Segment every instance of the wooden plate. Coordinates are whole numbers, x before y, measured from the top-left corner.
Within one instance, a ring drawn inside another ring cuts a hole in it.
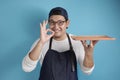
[[[93,36],[71,36],[73,39],[78,40],[114,40],[116,39],[105,35],[95,35]]]

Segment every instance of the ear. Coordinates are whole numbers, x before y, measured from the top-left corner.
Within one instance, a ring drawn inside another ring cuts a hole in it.
[[[68,29],[70,22],[70,20],[67,20],[66,25],[66,29]]]

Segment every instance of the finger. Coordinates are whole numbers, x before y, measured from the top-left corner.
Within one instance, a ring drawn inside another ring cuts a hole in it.
[[[48,21],[47,19],[45,22],[45,29],[47,27]]]
[[[43,27],[43,23],[40,23],[40,30],[44,31],[46,29]]]
[[[83,42],[85,41],[81,40],[81,42],[84,46],[84,43]]]
[[[41,22],[40,24],[40,28],[42,26]]]
[[[40,22],[40,30],[42,28],[42,24]]]
[[[43,22],[43,27],[45,27],[45,19]]]
[[[48,20],[44,20],[43,22],[45,26],[46,25],[48,24]]]
[[[86,40],[81,40],[81,41],[83,45],[83,46],[88,47]]]
[[[94,47],[93,42],[94,41],[90,40],[90,46],[93,47]]]
[[[44,20],[41,24],[40,22],[40,28],[43,30],[45,30],[45,22]]]
[[[93,46],[97,45],[95,44],[98,43],[99,40],[95,40],[94,42],[93,40]]]
[[[84,39],[84,43],[87,48],[88,46],[86,39],[85,41]]]
[[[43,22],[43,26],[45,30],[48,23],[48,20],[44,20]]]
[[[73,37],[72,38],[73,40],[77,40]]]
[[[46,25],[48,24],[48,20],[45,21]]]

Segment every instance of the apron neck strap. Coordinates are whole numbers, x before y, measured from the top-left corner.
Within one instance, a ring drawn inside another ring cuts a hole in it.
[[[51,49],[52,41],[52,39],[53,37],[50,38],[49,49]]]
[[[66,32],[67,35],[70,47],[70,50],[73,50],[72,44],[70,38],[68,34]],[[52,43],[52,41],[53,37],[50,38],[49,49],[51,49]]]
[[[73,49],[70,37],[67,32],[67,35],[70,47],[70,50],[74,50]]]

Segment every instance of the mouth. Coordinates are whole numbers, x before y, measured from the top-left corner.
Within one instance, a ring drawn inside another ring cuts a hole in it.
[[[59,29],[55,30],[52,30],[56,33],[57,33],[61,31],[62,30],[57,30]]]

